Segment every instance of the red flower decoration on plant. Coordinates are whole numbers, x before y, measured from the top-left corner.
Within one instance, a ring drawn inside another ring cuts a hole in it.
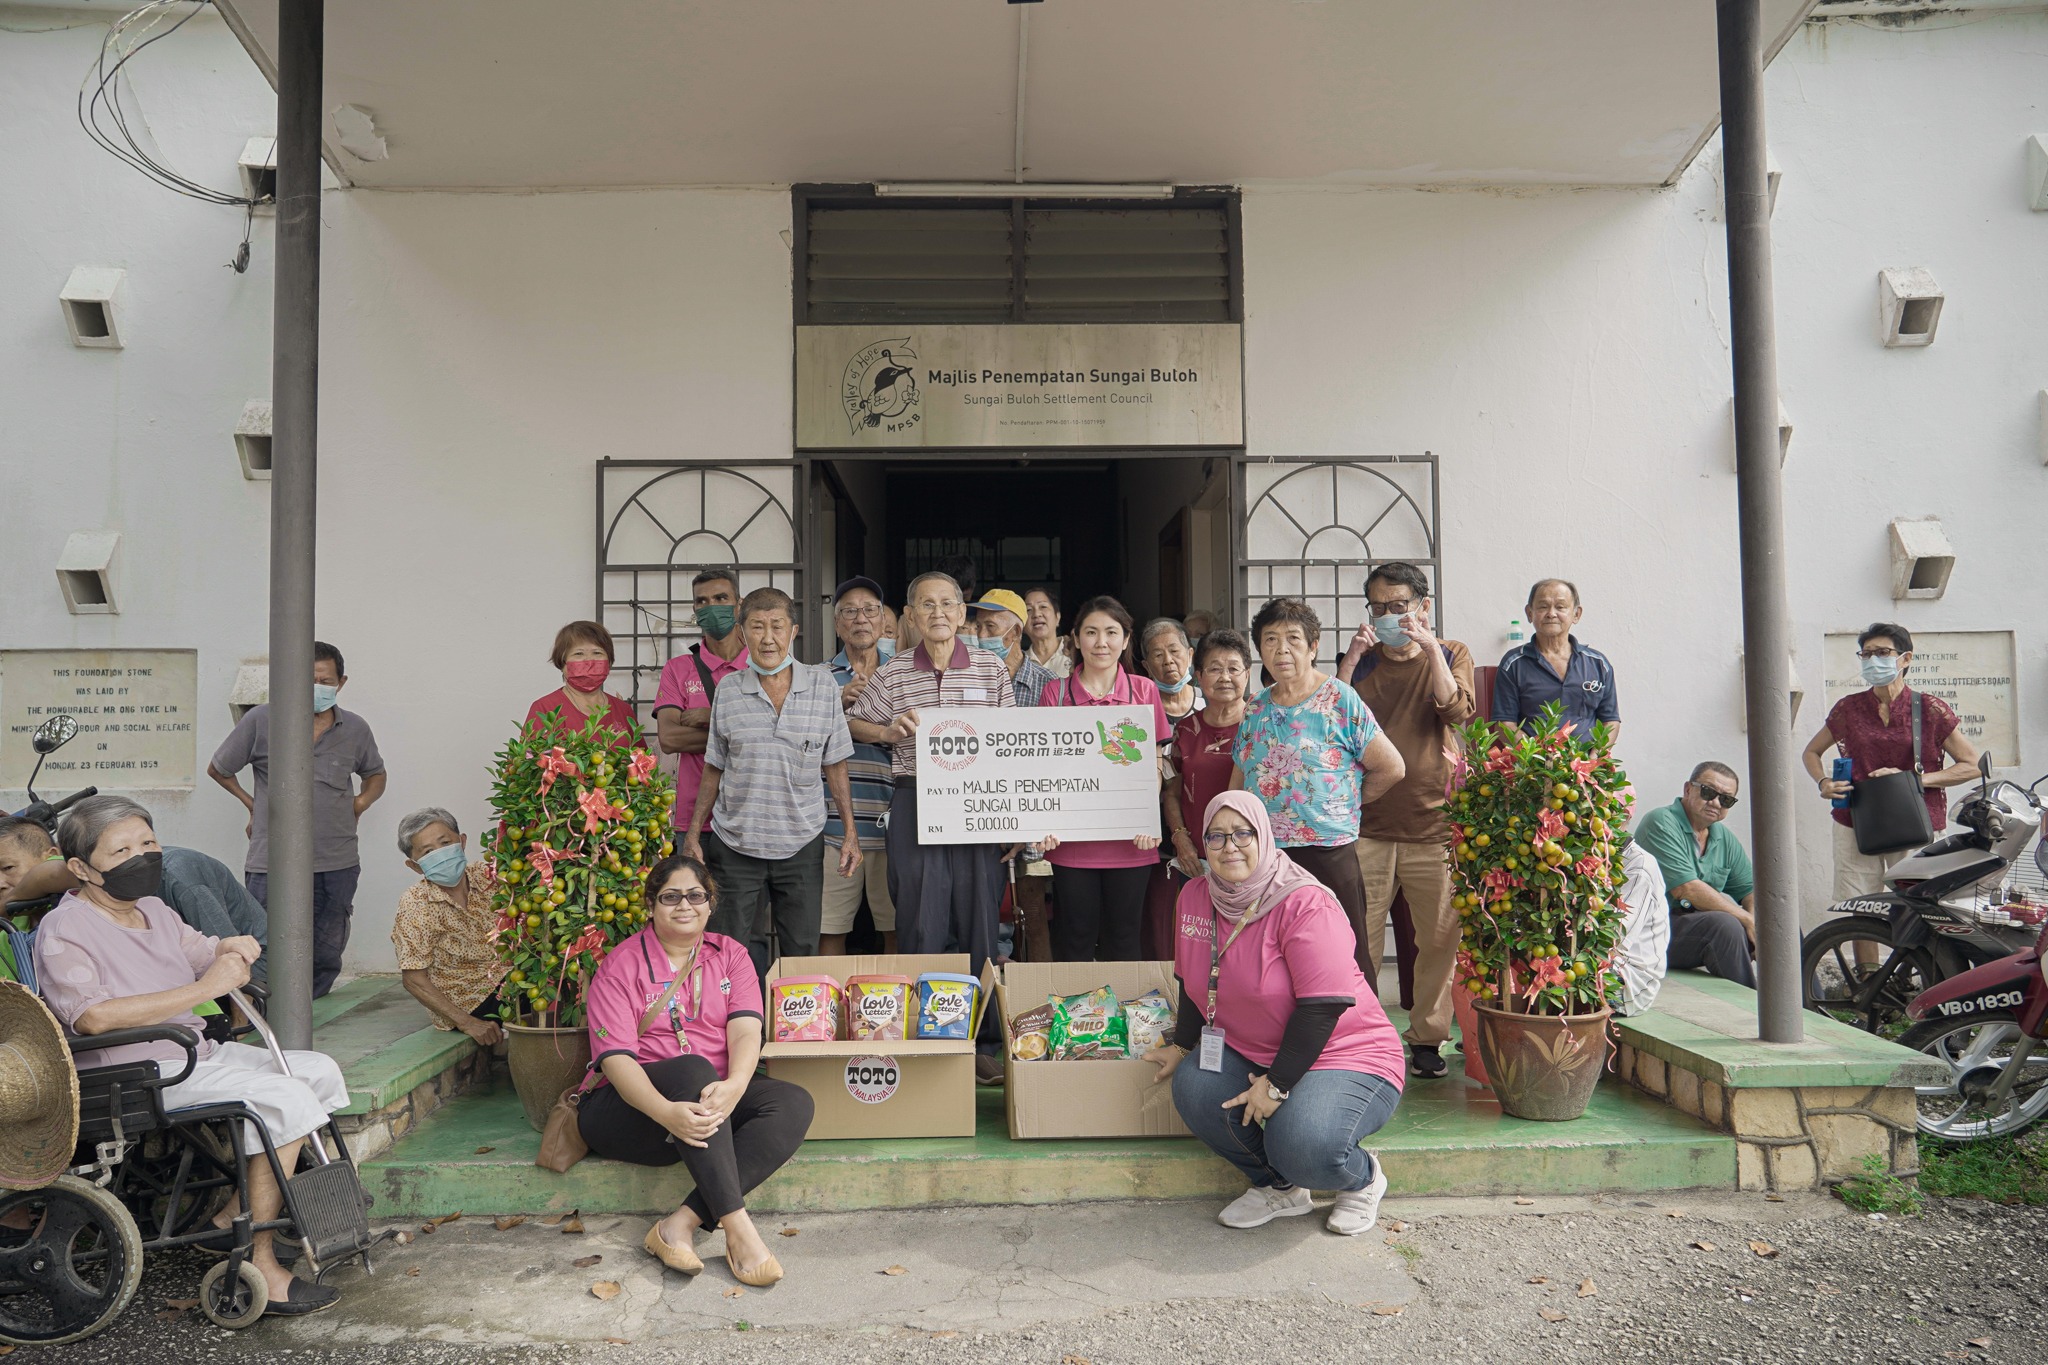
[[[1599,766],[1598,759],[1573,759],[1569,765],[1574,774],[1582,780],[1592,776]]]
[[[553,862],[558,852],[544,841],[534,840],[528,853],[528,861],[543,885],[552,885],[554,878]]]
[[[1513,754],[1504,747],[1496,746],[1489,751],[1485,766],[1487,771],[1502,774],[1512,773],[1515,761]]]
[[[1592,878],[1604,870],[1604,863],[1598,856],[1589,853],[1580,859],[1574,866],[1575,871],[1582,876]]]
[[[540,790],[543,796],[549,791],[558,777],[577,774],[578,770],[575,764],[567,760],[564,748],[557,746],[542,756],[539,761],[542,771]]]
[[[585,833],[597,834],[604,821],[626,817],[627,811],[613,804],[595,790],[581,792],[578,797],[578,805],[585,817]]]
[[[1537,823],[1540,836],[1545,840],[1559,840],[1567,834],[1567,826],[1559,813],[1546,807],[1538,816]]]
[[[658,761],[655,756],[643,750],[636,750],[628,765],[629,779],[636,783],[645,781],[649,774],[656,768]]]

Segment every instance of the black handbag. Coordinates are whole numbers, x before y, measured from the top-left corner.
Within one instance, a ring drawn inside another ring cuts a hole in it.
[[[1866,855],[1880,855],[1921,847],[1933,839],[1932,821],[1924,798],[1922,752],[1922,702],[1916,691],[1911,702],[1913,769],[1861,780],[1851,790],[1848,806],[1859,853]]]

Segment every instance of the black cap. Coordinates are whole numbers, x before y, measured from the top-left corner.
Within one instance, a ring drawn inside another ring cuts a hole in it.
[[[832,599],[835,605],[849,592],[856,589],[865,589],[873,593],[879,601],[886,602],[885,594],[880,584],[868,577],[856,575],[842,582],[835,588]]]

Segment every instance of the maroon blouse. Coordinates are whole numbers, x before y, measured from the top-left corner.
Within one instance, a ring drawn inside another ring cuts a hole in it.
[[[1839,701],[1827,717],[1826,726],[1843,753],[1852,759],[1852,781],[1859,781],[1875,770],[1889,767],[1908,772],[1914,767],[1910,718],[1913,698],[1919,694],[1922,704],[1921,764],[1923,771],[1938,771],[1949,764],[1941,748],[1960,722],[1946,701],[1905,688],[1889,705],[1890,724],[1880,721],[1877,697],[1873,690],[1860,691]],[[1942,831],[1946,824],[1946,794],[1941,789],[1927,788],[1923,793],[1934,831]],[[1851,825],[1850,811],[1845,807],[1831,811],[1836,823]]]

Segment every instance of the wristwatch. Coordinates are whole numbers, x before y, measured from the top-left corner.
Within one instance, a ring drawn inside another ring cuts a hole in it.
[[[1267,1083],[1269,1098],[1279,1101],[1285,1101],[1290,1098],[1291,1091],[1277,1088],[1268,1077]]]

